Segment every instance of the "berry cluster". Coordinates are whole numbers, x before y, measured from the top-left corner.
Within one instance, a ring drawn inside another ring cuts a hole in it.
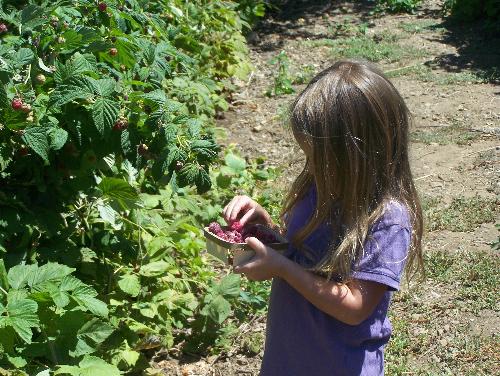
[[[250,226],[245,228],[237,221],[232,223],[228,229],[223,229],[217,222],[213,222],[209,224],[208,228],[210,232],[222,239],[231,243],[245,243],[245,240],[249,237],[255,237],[265,244],[274,243],[279,242],[274,235],[256,226]]]

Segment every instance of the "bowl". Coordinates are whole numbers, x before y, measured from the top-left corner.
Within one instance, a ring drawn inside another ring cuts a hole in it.
[[[227,265],[237,266],[249,261],[255,255],[255,251],[245,243],[231,243],[217,236],[209,231],[208,227],[204,227],[204,235],[206,239],[206,245],[208,253],[221,260]],[[257,227],[262,231],[268,232],[275,236],[278,242],[264,244],[277,251],[282,252],[288,249],[288,240],[278,232],[266,226],[258,224],[253,225]],[[228,226],[223,226],[224,231],[228,229]]]

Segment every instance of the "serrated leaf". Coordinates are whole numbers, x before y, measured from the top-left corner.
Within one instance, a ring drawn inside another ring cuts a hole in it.
[[[197,192],[200,194],[207,192],[211,187],[211,181],[210,177],[208,173],[204,168],[198,170],[198,174],[196,178],[195,183],[197,188]]]
[[[225,156],[225,161],[226,165],[236,172],[240,172],[246,169],[246,161],[240,157],[234,154],[230,153]]]
[[[206,316],[210,317],[213,321],[220,325],[230,315],[231,311],[231,307],[229,302],[220,295],[218,295],[213,299],[202,309],[201,313]]]
[[[198,164],[190,163],[188,163],[179,171],[178,176],[179,185],[182,187],[183,186],[190,185],[194,185],[198,176],[200,167]]]
[[[54,150],[58,150],[62,148],[66,142],[68,138],[68,132],[65,130],[61,128],[57,127],[57,128],[53,127],[49,129],[48,134],[50,142],[50,149]]]
[[[44,285],[44,290],[48,292],[54,303],[58,308],[63,308],[69,304],[70,303],[70,299],[67,293],[63,291],[61,291],[59,287],[53,283],[48,283]]]
[[[79,366],[73,366],[65,365],[59,366],[59,369],[55,371],[54,375],[65,374],[69,374],[75,376],[120,376],[121,373],[117,367],[108,363],[101,359],[94,356],[86,355],[83,359],[79,364]]]
[[[28,279],[28,284],[31,288],[39,284],[49,281],[60,280],[64,277],[76,270],[67,266],[63,264],[53,263],[50,262],[36,268],[29,276]]]
[[[78,99],[87,99],[93,97],[93,92],[89,91],[88,87],[79,86],[72,84],[67,84],[65,85],[60,85],[50,96],[48,107],[59,107]]]
[[[184,162],[187,158],[187,155],[184,150],[181,149],[176,146],[173,146],[173,147],[169,149],[168,155],[165,162],[167,166],[171,166],[173,162],[178,161]]]
[[[167,99],[165,92],[162,90],[158,89],[145,94],[143,96],[144,99],[152,102],[159,106],[160,106],[166,103]]]
[[[74,293],[70,296],[80,305],[86,308],[95,315],[103,317],[107,317],[109,312],[106,304],[100,300],[96,298],[89,295],[81,294],[76,294]]]
[[[115,330],[112,326],[101,320],[97,318],[95,318],[84,324],[77,332],[77,337],[86,341],[91,340],[93,345],[100,344],[106,340]]]
[[[25,143],[43,159],[47,162],[49,158],[48,154],[50,149],[49,143],[47,137],[47,132],[45,128],[41,126],[34,126],[25,129],[22,138]]]
[[[118,285],[122,291],[134,297],[138,296],[140,292],[141,288],[140,280],[139,279],[137,275],[131,274],[124,274],[118,282]]]
[[[114,92],[116,88],[116,81],[113,79],[102,79],[95,81],[95,85],[96,91],[97,94],[104,97],[109,96],[114,93]]]
[[[241,279],[238,274],[228,274],[227,276],[223,277],[215,289],[219,294],[225,297],[235,297],[239,296],[240,292],[240,287]]]
[[[32,50],[28,48],[20,48],[12,57],[12,59],[16,68],[19,68],[32,62],[35,56]]]
[[[16,265],[8,270],[8,281],[11,288],[15,289],[19,289],[27,285],[29,277],[36,271],[37,267],[36,265]]]
[[[77,278],[71,275],[66,275],[61,281],[59,288],[62,291],[72,291],[84,288],[88,286]],[[82,248],[82,253],[84,253],[83,249]],[[92,261],[93,259],[89,260]]]
[[[97,187],[102,191],[104,197],[111,199],[117,200],[126,203],[131,203],[139,201],[139,196],[137,192],[129,183],[124,180],[116,178],[104,177]]]
[[[144,276],[148,277],[152,277],[161,275],[168,271],[170,267],[170,266],[167,262],[163,261],[156,261],[141,266],[139,273]]]
[[[120,109],[119,103],[114,100],[108,98],[102,97],[97,97],[92,107],[92,115],[94,122],[96,128],[102,136],[103,135],[108,134],[114,124],[118,118]]]
[[[13,302],[9,302],[5,308],[8,315],[7,317],[1,316],[0,319],[0,327],[5,326],[11,326],[22,339],[27,343],[31,343],[32,334],[31,327],[39,327],[39,322],[37,314],[38,305],[35,301],[28,299],[21,299]]]
[[[111,225],[115,230],[119,230],[121,227],[121,223],[116,221],[118,221],[120,217],[118,213],[108,204],[98,204],[97,207],[100,216],[103,220]]]

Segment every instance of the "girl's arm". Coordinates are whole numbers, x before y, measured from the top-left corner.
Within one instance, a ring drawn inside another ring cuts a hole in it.
[[[234,269],[235,273],[243,273],[251,280],[265,280],[275,277],[279,277],[283,279],[320,310],[349,325],[358,325],[370,316],[382,298],[387,289],[385,285],[370,281],[356,280],[345,284],[329,281],[304,269],[299,265],[266,246],[254,238],[250,238],[246,241],[256,252],[256,256],[249,262]]]

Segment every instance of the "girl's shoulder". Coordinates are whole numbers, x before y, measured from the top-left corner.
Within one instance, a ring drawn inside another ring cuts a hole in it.
[[[397,200],[391,199],[385,203],[383,210],[379,218],[375,222],[373,226],[373,230],[377,230],[383,228],[393,226],[398,226],[402,228],[405,228],[411,231],[411,223],[409,210],[405,204]]]

